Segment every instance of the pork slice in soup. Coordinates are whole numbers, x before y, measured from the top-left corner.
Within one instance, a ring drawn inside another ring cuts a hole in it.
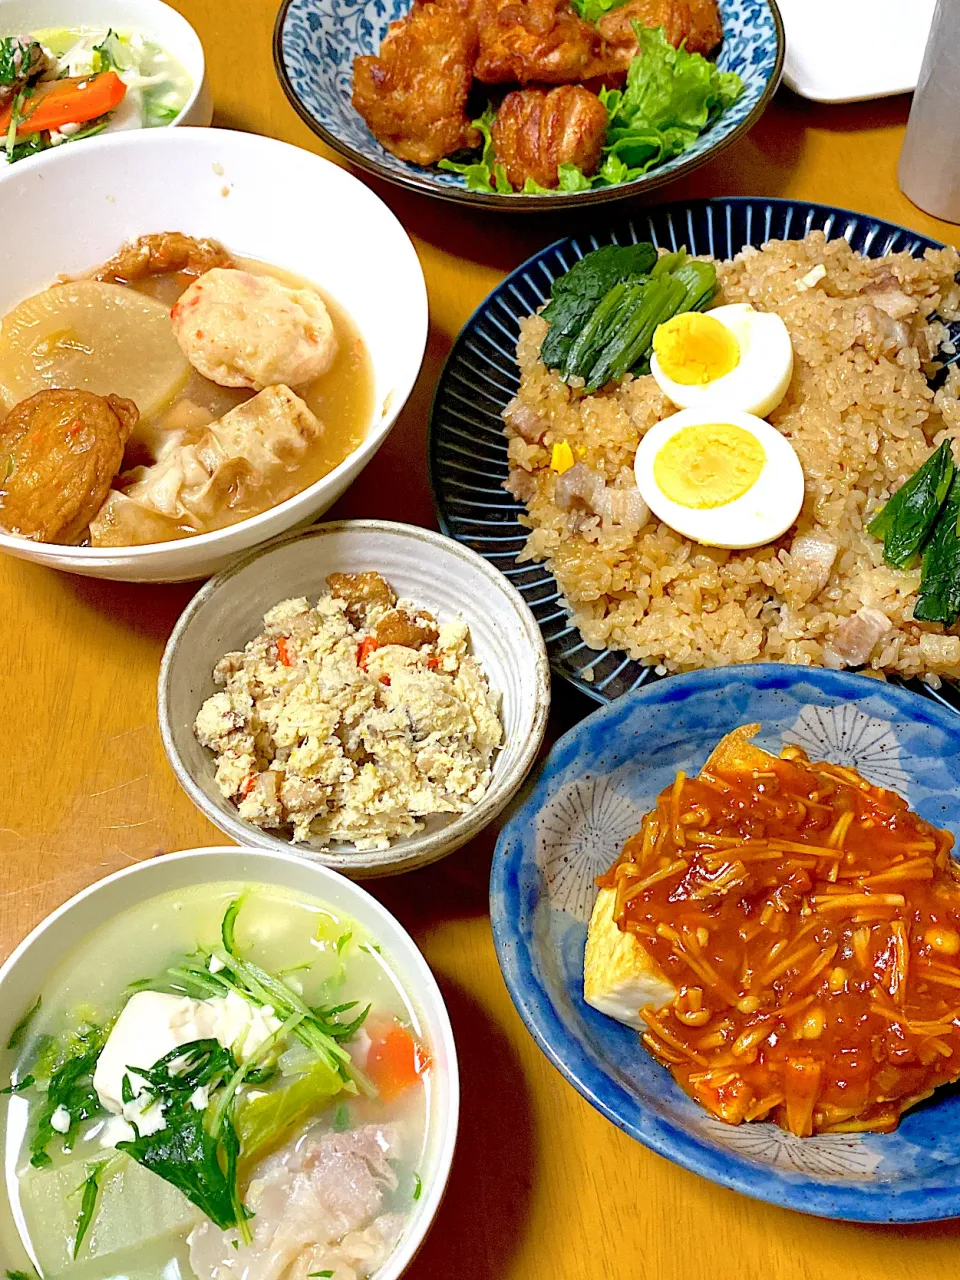
[[[81,1280],[170,1280],[303,1280],[317,1272],[345,1280],[363,1280],[385,1263],[400,1241],[419,1189],[433,1067],[412,1005],[388,960],[360,926],[317,901],[267,886],[216,884],[158,897],[109,921],[78,947],[49,979],[11,1057],[13,1093],[3,1100],[7,1190],[24,1246],[44,1275]]]
[[[90,279],[62,282],[18,305],[0,326],[0,414],[43,389],[76,389],[133,400],[141,413],[107,497],[77,540],[103,546],[124,546],[182,538],[230,525],[281,503],[328,474],[361,444],[372,415],[373,379],[369,354],[353,323],[338,304],[309,283],[260,262],[233,258],[222,245],[164,232],[126,246]],[[18,465],[16,451],[0,423],[0,476]],[[0,528],[19,532],[6,517],[3,481],[0,477]],[[254,407],[237,417],[236,411],[249,401]]]

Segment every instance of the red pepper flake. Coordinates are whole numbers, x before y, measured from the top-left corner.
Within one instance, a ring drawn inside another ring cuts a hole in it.
[[[292,667],[296,665],[297,658],[290,649],[287,637],[280,637],[277,642],[277,651],[279,660],[281,664],[287,667]]]
[[[379,678],[379,682],[383,685],[389,687],[391,683],[390,675],[381,675]]]
[[[440,668],[441,662],[439,655],[433,655],[427,659],[426,664],[427,667],[432,670],[437,670]]]
[[[356,660],[359,668],[366,671],[370,655],[380,646],[375,636],[368,636],[358,645]]]
[[[256,775],[250,774],[241,785],[240,792],[241,796],[244,798],[248,797],[256,785]]]

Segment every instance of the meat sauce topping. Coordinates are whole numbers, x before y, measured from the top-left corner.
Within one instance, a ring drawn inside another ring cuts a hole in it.
[[[797,1135],[893,1130],[905,1110],[960,1074],[960,889],[950,834],[921,819],[897,793],[872,785],[850,767],[810,762],[800,747],[788,746],[768,767],[747,772],[706,771],[691,779],[680,772],[599,885],[615,889],[618,927],[634,933],[678,991],[671,1005],[641,1011],[648,1027],[642,1042],[696,1101],[727,1123],[769,1119]]]

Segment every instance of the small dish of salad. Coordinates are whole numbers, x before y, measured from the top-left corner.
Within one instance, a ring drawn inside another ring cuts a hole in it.
[[[11,163],[73,141],[115,131],[166,126],[178,121],[194,96],[194,78],[177,56],[147,32],[123,27],[70,27],[42,27],[30,31],[0,36],[0,163]],[[0,5],[0,23],[6,16]]]

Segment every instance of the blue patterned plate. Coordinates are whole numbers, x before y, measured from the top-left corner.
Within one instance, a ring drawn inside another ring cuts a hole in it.
[[[597,230],[593,235],[559,240],[524,262],[495,289],[466,324],[449,355],[435,394],[428,442],[431,482],[441,530],[479,552],[508,576],[530,605],[541,626],[553,670],[598,702],[609,702],[655,678],[653,669],[630,659],[622,652],[592,650],[586,645],[563,607],[557,582],[543,565],[515,562],[529,534],[518,521],[525,509],[501,488],[508,474],[507,447],[500,414],[519,386],[515,350],[521,321],[549,298],[553,281],[586,253],[604,244],[648,240],[674,250],[684,245],[694,253],[729,259],[746,246],[758,247],[770,239],[800,238],[818,228],[830,239],[845,237],[856,250],[872,258],[905,250],[916,256],[940,243],[895,224],[834,207],[789,200],[741,197],[687,202],[661,206]]]
[[[283,88],[294,109],[315,133],[357,167],[401,186],[446,199],[514,211],[550,209],[617,200],[646,193],[698,167],[745,133],[758,120],[781,80],[785,46],[783,25],[774,0],[718,0],[725,34],[717,62],[722,70],[737,72],[744,80],[745,92],[696,142],[691,149],[631,183],[584,192],[545,197],[468,191],[462,177],[434,168],[424,169],[394,157],[372,136],[351,102],[354,57],[377,53],[390,23],[408,14],[412,0],[283,0],[274,32],[274,62]]]
[[[689,1099],[639,1044],[636,1033],[591,1009],[582,999],[582,963],[587,924],[596,892],[592,878],[609,867],[656,797],[680,769],[696,774],[719,737],[741,724],[761,722],[759,743],[776,752],[786,741],[800,744],[813,757],[853,766],[870,781],[900,792],[925,819],[960,836],[960,717],[903,689],[857,675],[760,663],[681,675],[652,685],[592,714],[557,742],[530,793],[499,836],[491,879],[491,917],[499,961],[513,1001],[541,1049],[573,1086],[606,1117],[653,1150],[708,1179],[768,1202],[823,1216],[869,1222],[924,1221],[960,1215],[960,1091],[948,1087],[908,1114],[894,1134],[821,1135],[801,1140],[767,1123],[732,1127],[714,1119]]]

